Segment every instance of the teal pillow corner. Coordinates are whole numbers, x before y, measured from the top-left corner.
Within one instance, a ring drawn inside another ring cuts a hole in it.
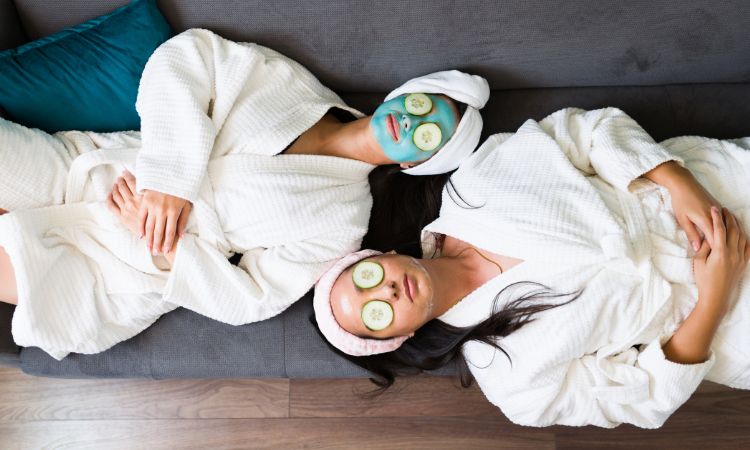
[[[12,120],[29,127],[42,129],[50,133],[65,130],[79,130],[104,132],[140,129],[140,120],[135,105],[140,78],[147,61],[156,48],[173,35],[173,31],[153,0],[135,0],[110,13],[16,48],[0,52],[0,110],[4,109]]]

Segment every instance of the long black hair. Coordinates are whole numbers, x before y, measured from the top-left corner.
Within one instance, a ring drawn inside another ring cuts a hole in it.
[[[543,284],[532,282],[516,282],[507,286],[498,293],[493,302],[493,313],[486,319],[476,325],[467,327],[455,327],[435,318],[421,327],[395,351],[381,354],[357,357],[346,354],[330,344],[317,329],[321,337],[334,352],[368,371],[373,375],[371,379],[378,388],[375,393],[382,392],[393,384],[398,376],[416,375],[425,371],[431,371],[452,365],[458,372],[460,382],[463,387],[469,387],[473,380],[468,364],[461,351],[464,344],[470,341],[477,341],[490,345],[507,357],[512,366],[512,360],[497,340],[506,336],[535,320],[535,314],[573,302],[581,292],[563,294],[555,293]],[[522,294],[499,309],[502,298],[511,295],[518,291]],[[543,299],[568,299],[559,303],[537,303]]]

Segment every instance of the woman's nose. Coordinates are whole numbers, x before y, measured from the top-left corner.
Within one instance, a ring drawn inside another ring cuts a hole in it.
[[[400,299],[400,293],[398,284],[394,281],[386,281],[383,286],[383,295],[392,301],[396,301]]]

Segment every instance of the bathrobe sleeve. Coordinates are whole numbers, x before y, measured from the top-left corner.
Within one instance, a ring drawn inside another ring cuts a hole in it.
[[[140,83],[136,104],[136,108],[141,118],[141,130],[142,148],[137,157],[136,168],[137,190],[148,189],[173,195],[195,202],[215,139],[252,72],[257,53],[253,48],[229,41],[208,30],[190,29],[170,39],[157,48],[146,64]]]
[[[490,402],[498,406],[511,421],[520,425],[541,427],[558,424],[572,426],[594,425],[611,429],[624,422],[643,428],[657,428],[662,426],[669,416],[691,396],[716,361],[712,351],[707,361],[695,364],[681,364],[667,360],[661,346],[670,338],[666,336],[606,358],[598,358],[596,354],[573,355],[573,343],[562,349],[563,344],[557,346],[537,345],[519,352],[513,352],[512,344],[500,343],[513,357],[513,367],[502,353],[483,343],[471,342],[465,345],[464,352],[474,377]],[[562,339],[555,339],[560,343],[573,341]]]
[[[627,192],[632,181],[666,161],[675,161],[684,167],[684,161],[678,156],[671,153],[663,146],[655,142],[651,137],[640,125],[621,110],[612,107],[597,110],[587,111],[576,108],[568,108],[555,112],[538,123],[560,146],[574,165],[580,170],[589,175],[597,175],[618,189]]]
[[[268,248],[254,249],[243,254],[238,266],[232,265],[223,254],[210,244],[190,234],[186,234],[179,242],[174,261],[164,294],[164,300],[174,303],[213,319],[233,325],[238,325],[260,321],[277,315],[308,292],[331,263],[354,249],[343,248],[350,239],[339,239],[335,236],[288,243]]]
[[[669,339],[664,337],[598,362],[594,353],[564,360],[547,360],[548,366],[536,373],[512,367],[505,356],[499,351],[495,353],[489,345],[472,342],[464,347],[464,353],[472,363],[485,361],[494,353],[494,358],[490,364],[468,364],[488,400],[498,407],[513,422],[520,425],[539,427],[554,425],[582,426],[592,425],[611,429],[625,422],[643,428],[658,428],[691,396],[715,362],[713,351],[705,362],[696,364],[680,364],[667,360],[660,346]],[[630,389],[605,376],[599,368],[601,364],[616,365],[622,375],[647,380],[648,392],[645,398],[640,391]],[[521,355],[515,355],[514,365],[518,364]]]

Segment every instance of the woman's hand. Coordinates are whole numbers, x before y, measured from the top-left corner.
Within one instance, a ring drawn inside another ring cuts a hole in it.
[[[106,203],[109,210],[118,217],[120,223],[136,236],[142,237],[140,229],[139,213],[142,196],[135,194],[135,179],[130,172],[125,171],[122,176],[117,179],[108,196]]]
[[[664,186],[669,190],[672,201],[672,207],[679,225],[685,231],[694,251],[699,251],[702,241],[699,229],[705,237],[713,234],[713,221],[711,213],[711,207],[721,208],[721,206],[695,178],[689,170],[682,167],[675,162],[671,161],[660,165],[643,176],[656,183]]]
[[[132,173],[124,171],[122,176],[118,178],[111,191],[107,199],[107,205],[111,212],[116,215],[124,226],[135,235],[142,239],[144,235],[141,222],[142,215],[144,195],[136,194],[136,180]],[[169,250],[164,246],[164,255],[169,260],[174,254],[173,249],[175,248],[176,240],[174,240],[170,243]],[[182,211],[186,218],[189,215],[192,205],[188,202]],[[152,251],[151,246],[148,250]]]
[[[140,204],[139,219],[139,233],[145,238],[147,246],[154,255],[161,253],[169,253],[176,242],[178,233],[182,237],[187,222],[191,207],[190,201],[167,194],[148,190],[144,190]]]
[[[730,306],[728,302],[730,295],[737,286],[746,268],[750,255],[750,244],[735,216],[724,207],[721,211],[712,206],[711,210],[713,234],[706,236],[707,240],[703,242],[693,260],[693,267],[695,278],[699,293],[698,301],[715,306],[721,313],[726,313]]]

